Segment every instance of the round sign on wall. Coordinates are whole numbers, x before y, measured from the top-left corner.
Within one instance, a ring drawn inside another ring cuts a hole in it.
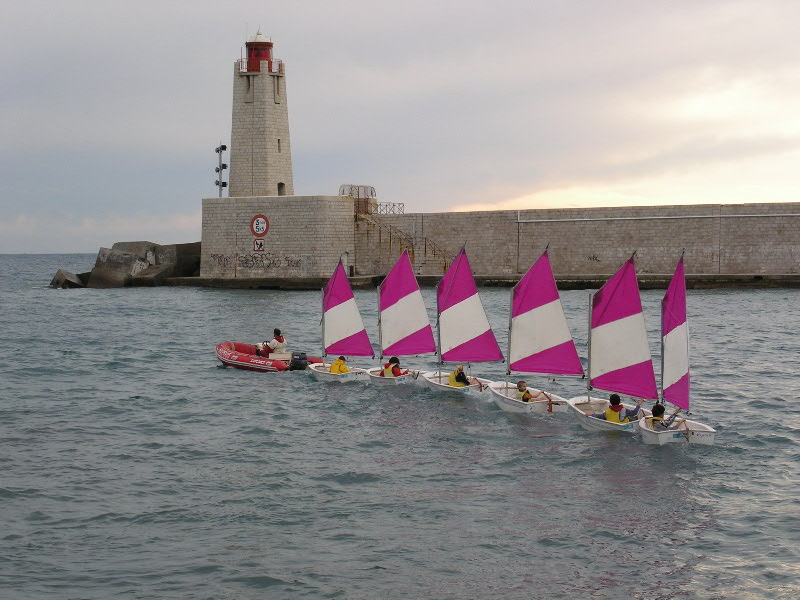
[[[258,237],[262,237],[266,235],[269,229],[269,221],[266,216],[260,214],[256,214],[252,219],[250,224],[253,235]]]

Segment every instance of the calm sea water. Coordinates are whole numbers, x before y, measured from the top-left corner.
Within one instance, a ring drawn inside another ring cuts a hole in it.
[[[442,397],[419,386],[386,390],[366,385],[316,385],[305,373],[262,374],[219,367],[212,350],[219,340],[260,341],[276,326],[283,328],[293,348],[319,353],[319,293],[175,288],[104,290],[56,290],[46,287],[58,267],[84,272],[93,265],[94,255],[0,256],[0,520],[0,598],[384,598],[501,599],[546,598],[797,598],[800,594],[800,429],[800,290],[691,291],[689,298],[695,418],[718,428],[716,446],[649,447],[637,439],[584,432],[566,415],[522,417],[502,413],[485,398]],[[587,291],[562,293],[580,353],[585,356]],[[509,290],[481,289],[491,323],[505,348]],[[657,365],[659,290],[642,292]],[[376,318],[375,291],[355,293],[374,340]],[[549,386],[564,396],[581,393],[581,382],[567,380]],[[502,380],[503,365],[474,366],[474,374]],[[409,360],[411,367],[433,366],[431,360]],[[426,302],[433,314],[433,289],[425,289]]]

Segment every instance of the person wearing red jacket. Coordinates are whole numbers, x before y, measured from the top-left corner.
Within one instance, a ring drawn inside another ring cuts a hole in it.
[[[409,370],[400,370],[400,360],[396,357],[391,357],[388,362],[383,366],[383,370],[381,371],[380,376],[385,377],[399,377],[408,374]]]
[[[280,329],[276,328],[274,330],[274,335],[273,339],[256,345],[256,355],[261,356],[268,356],[272,353],[285,353],[287,350],[287,345],[286,340]]]

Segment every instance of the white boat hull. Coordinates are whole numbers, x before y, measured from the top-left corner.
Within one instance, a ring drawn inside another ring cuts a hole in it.
[[[625,432],[634,433],[639,429],[639,422],[636,420],[626,423],[617,423],[588,416],[591,414],[604,412],[609,405],[608,400],[592,397],[588,403],[586,395],[568,399],[568,407],[583,428],[589,431]],[[635,408],[633,405],[623,403],[624,408],[632,410]],[[650,417],[650,411],[643,409],[640,413]]]
[[[551,399],[534,400],[529,402],[524,402],[515,398],[517,390],[516,385],[505,381],[497,381],[489,383],[489,390],[496,405],[503,411],[517,413],[532,413],[565,412],[569,411],[567,400],[564,398],[554,394],[535,389],[530,389],[532,396],[536,397],[540,393],[546,393]]]
[[[331,373],[329,370],[331,365],[328,363],[316,363],[308,365],[307,369],[314,379],[320,382],[342,383],[351,382],[367,382],[366,370],[358,368],[351,368],[348,373]]]
[[[658,445],[662,445],[670,443],[683,443],[707,445],[713,445],[716,430],[709,426],[692,420],[687,420],[681,425],[673,429],[665,431],[654,431],[643,416],[639,421],[639,431],[643,442],[649,444]]]
[[[449,392],[463,394],[483,393],[487,391],[491,380],[474,377],[470,377],[471,385],[458,387],[449,385],[449,373],[439,372],[425,372],[420,375],[428,387],[441,392]]]
[[[409,372],[408,374],[397,377],[387,377],[381,376],[382,369],[380,366],[375,368],[367,369],[366,373],[370,384],[394,386],[392,385],[414,384],[420,372]]]

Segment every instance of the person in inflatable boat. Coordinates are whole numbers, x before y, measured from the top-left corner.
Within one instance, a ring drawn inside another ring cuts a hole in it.
[[[274,335],[273,339],[256,345],[256,354],[260,356],[267,356],[272,353],[286,353],[287,344],[285,338],[282,334],[280,329],[276,328],[274,330]]]
[[[463,387],[471,385],[469,379],[463,369],[463,365],[458,364],[453,371],[449,375],[448,385],[455,387]]]
[[[337,360],[332,363],[329,370],[330,373],[341,374],[350,372],[350,370],[345,363],[347,362],[344,356],[339,356]]]
[[[409,370],[400,370],[400,360],[396,357],[390,357],[389,362],[384,365],[382,370],[379,376],[386,377],[397,377],[408,374]]]
[[[639,400],[633,410],[627,409],[621,404],[621,397],[617,394],[611,394],[609,401],[610,404],[604,413],[598,413],[587,415],[595,418],[617,423],[628,423],[633,419],[638,418],[640,408],[644,400]]]
[[[647,418],[647,424],[655,431],[664,431],[678,429],[685,421],[685,419],[675,422],[677,415],[680,411],[680,409],[676,410],[670,417],[664,419],[665,407],[662,403],[656,403],[652,409],[652,416]]]

